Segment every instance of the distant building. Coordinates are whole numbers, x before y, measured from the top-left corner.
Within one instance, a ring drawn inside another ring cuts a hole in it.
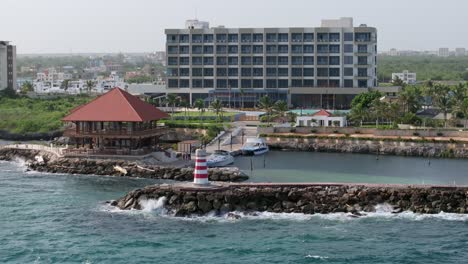
[[[398,73],[392,73],[392,81],[396,80],[398,78],[404,82],[404,83],[408,84],[412,84],[416,83],[416,73],[411,73],[407,70],[402,71],[404,72]]]
[[[466,56],[466,49],[464,48],[456,48],[455,51],[455,55],[458,56]]]
[[[392,48],[388,53],[389,56],[398,56],[399,54],[398,50],[397,50],[394,48]]]
[[[443,57],[448,57],[450,54],[449,48],[439,48],[438,56]]]
[[[16,46],[10,45],[10,41],[0,41],[0,90],[7,88],[16,89],[17,81],[16,58]]]

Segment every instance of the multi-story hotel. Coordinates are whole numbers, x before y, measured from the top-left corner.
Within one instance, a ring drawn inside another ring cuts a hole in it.
[[[247,106],[256,104],[259,97],[267,94],[275,100],[279,99],[286,100],[293,107],[333,108],[338,109],[349,108],[349,104],[355,95],[377,86],[376,69],[377,41],[377,29],[363,25],[354,28],[352,18],[343,18],[336,20],[323,20],[320,28],[241,28],[209,27],[208,23],[195,20],[187,21],[185,29],[166,29],[167,87],[168,93],[176,93],[193,103],[198,97],[209,101],[216,97],[226,103],[230,102],[232,106],[238,106],[241,101]]]
[[[16,46],[10,45],[8,41],[0,41],[0,90],[7,88],[16,89]]]

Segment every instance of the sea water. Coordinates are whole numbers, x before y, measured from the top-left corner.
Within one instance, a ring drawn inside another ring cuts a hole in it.
[[[122,211],[108,205],[106,201],[118,198],[133,189],[158,182],[154,180],[86,175],[88,176],[26,172],[20,163],[0,162],[0,263],[466,263],[468,256],[468,217],[464,215],[449,214],[423,215],[407,212],[392,215],[387,205],[379,205],[377,212],[358,218],[343,213],[323,215],[259,213],[254,215],[239,213],[241,219],[210,215],[202,217],[177,218],[167,214],[163,207],[165,198],[145,201],[143,211]]]

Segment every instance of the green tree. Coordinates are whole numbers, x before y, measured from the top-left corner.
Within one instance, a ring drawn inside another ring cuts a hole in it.
[[[271,122],[271,116],[274,109],[274,103],[268,95],[264,95],[266,96],[261,97],[259,101],[259,108],[264,110],[266,112],[267,116],[267,121],[268,123]]]
[[[468,98],[465,98],[462,102],[456,105],[457,111],[463,115],[464,123],[464,128],[467,128],[468,114]]]
[[[351,103],[351,108],[365,108],[363,109],[369,108],[371,104],[375,99],[380,98],[383,96],[379,91],[372,91],[368,92],[362,93],[354,97],[354,98]]]
[[[396,86],[405,87],[406,84],[397,76],[396,77],[396,78],[392,80],[392,85]]]
[[[221,120],[220,116],[223,109],[223,107],[221,101],[218,99],[214,99],[210,106],[210,108],[215,112],[218,121],[222,121]]]
[[[173,119],[174,112],[174,108],[175,108],[178,102],[178,98],[176,94],[167,94],[166,100],[167,98],[167,103],[171,108],[171,119]]]
[[[421,108],[422,103],[423,99],[422,92],[420,88],[416,86],[407,86],[403,88],[403,89],[400,93],[398,99],[403,108],[404,113],[410,112],[415,113]]]
[[[21,88],[21,93],[26,94],[26,93],[34,91],[33,84],[31,82],[27,81],[25,82],[24,82]]]
[[[190,106],[190,105],[187,101],[183,100],[182,100],[179,105],[184,108],[184,120],[187,120],[187,113],[188,109]]]
[[[94,81],[90,80],[87,80],[86,83],[87,92],[90,93],[91,93],[92,89],[93,88],[95,84],[94,85]]]
[[[444,125],[446,128],[447,124],[447,114],[451,111],[453,104],[453,99],[450,93],[451,90],[449,86],[445,85],[438,84],[433,86],[435,87],[429,91],[432,98],[432,102],[435,107],[436,107],[443,113],[444,117]]]
[[[274,109],[279,115],[281,117],[285,116],[285,114],[289,109],[287,104],[288,103],[282,100],[278,100],[274,105]]]
[[[61,88],[65,90],[66,92],[68,89],[69,85],[69,81],[70,80],[66,79],[62,81]]]
[[[199,117],[200,121],[202,120],[202,116],[205,110],[205,104],[203,100],[204,99],[199,98],[195,101],[194,105],[196,109],[197,108],[199,111]]]

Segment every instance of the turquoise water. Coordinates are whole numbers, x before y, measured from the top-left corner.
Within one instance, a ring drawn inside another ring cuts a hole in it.
[[[149,202],[143,211],[119,211],[106,205],[105,201],[120,197],[128,191],[155,182],[151,180],[96,176],[58,175],[23,172],[24,167],[0,161],[0,263],[466,263],[468,256],[468,218],[462,215],[442,214],[432,216],[407,213],[392,215],[384,205],[375,213],[356,219],[343,214],[317,215],[310,216],[298,214],[270,214],[264,213],[235,220],[220,217],[176,218],[166,215],[157,202]]]

